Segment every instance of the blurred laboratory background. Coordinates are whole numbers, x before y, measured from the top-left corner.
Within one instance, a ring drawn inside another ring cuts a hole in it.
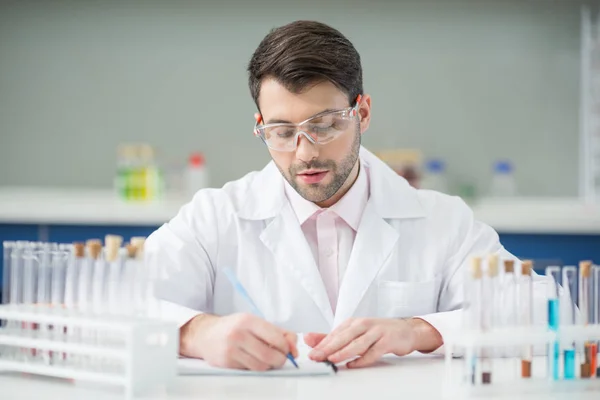
[[[270,158],[263,144],[252,135],[254,106],[248,91],[246,65],[259,42],[270,29],[298,19],[317,19],[338,29],[353,42],[362,57],[365,91],[373,97],[373,120],[362,142],[417,187],[430,188],[462,197],[472,206],[477,217],[497,229],[506,247],[520,257],[567,262],[600,255],[600,30],[598,1],[588,0],[405,0],[205,1],[22,1],[0,1],[0,239],[48,240],[64,242],[112,233],[145,235],[171,218],[199,187],[218,187],[266,164]]]

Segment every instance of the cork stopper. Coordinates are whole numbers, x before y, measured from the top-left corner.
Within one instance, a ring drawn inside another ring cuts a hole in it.
[[[137,248],[133,244],[127,243],[125,246],[125,247],[127,251],[127,255],[129,258],[133,258],[135,257]]]
[[[72,244],[74,245],[73,246],[75,257],[79,258],[83,258],[85,255],[85,244],[80,242],[76,242]]]
[[[471,274],[474,280],[475,279],[481,279],[482,275],[482,271],[481,264],[482,260],[481,257],[476,256],[471,258]]]
[[[131,244],[135,246],[136,250],[136,257],[141,258],[143,254],[144,246],[146,238],[144,237],[132,237],[131,240]]]
[[[101,253],[102,249],[102,242],[98,239],[91,239],[86,242],[86,246],[89,256],[93,259],[98,259]]]
[[[521,268],[521,271],[522,275],[531,275],[531,271],[533,268],[533,264],[531,260],[523,260]]]
[[[116,235],[106,235],[105,240],[106,253],[106,257],[107,261],[112,262],[117,260],[119,250],[123,241],[123,237]]]
[[[585,278],[589,278],[591,274],[592,261],[585,260],[587,261],[581,261],[579,267],[581,276]]]
[[[514,273],[514,260],[505,260],[504,263],[504,267],[505,273]]]
[[[494,277],[498,275],[498,271],[499,265],[498,267],[499,262],[499,258],[497,254],[490,254],[488,257],[488,268],[487,272],[489,277]]]

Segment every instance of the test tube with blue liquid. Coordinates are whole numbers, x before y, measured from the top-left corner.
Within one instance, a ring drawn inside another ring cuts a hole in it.
[[[548,286],[548,329],[554,332],[558,332],[560,320],[559,319],[560,312],[559,301],[559,294],[561,269],[557,266],[550,266],[546,268],[546,275],[549,279]],[[559,380],[560,376],[559,353],[559,343],[558,340],[548,346],[548,376],[554,380]]]
[[[565,311],[563,314],[563,325],[576,325],[576,320],[577,312],[575,304],[575,299],[577,299],[578,285],[577,268],[574,266],[565,266],[562,270],[562,285],[565,291],[565,299],[568,299],[568,303],[564,305],[563,310]],[[563,372],[565,380],[571,380],[576,378],[576,344],[574,341],[564,349],[563,356]]]

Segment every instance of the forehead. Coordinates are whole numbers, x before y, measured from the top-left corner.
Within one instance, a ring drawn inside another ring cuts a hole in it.
[[[329,109],[341,109],[349,107],[347,95],[330,82],[322,82],[309,87],[300,93],[293,93],[289,91],[277,81],[269,78],[264,80],[261,85],[260,94],[258,100],[260,110],[265,121],[274,120],[279,120],[293,122],[300,122],[316,114]]]

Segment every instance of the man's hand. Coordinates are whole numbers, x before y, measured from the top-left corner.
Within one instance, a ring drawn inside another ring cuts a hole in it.
[[[267,322],[260,318],[250,314],[237,314],[221,317],[204,314],[192,319],[180,329],[180,354],[188,357],[201,358],[213,366],[227,368],[246,369],[260,371],[281,367],[287,360],[286,355],[291,352],[295,358],[299,354],[296,345],[297,337],[295,333],[286,331]]]
[[[305,335],[305,343],[313,348],[308,357],[315,361],[323,361],[328,360],[334,363],[338,363],[353,358],[357,358],[346,364],[350,368],[357,368],[371,365],[384,355],[390,353],[400,356],[408,354],[414,351],[430,352],[442,345],[442,338],[438,331],[422,319],[414,319],[349,319],[339,326],[328,335],[315,333]]]

